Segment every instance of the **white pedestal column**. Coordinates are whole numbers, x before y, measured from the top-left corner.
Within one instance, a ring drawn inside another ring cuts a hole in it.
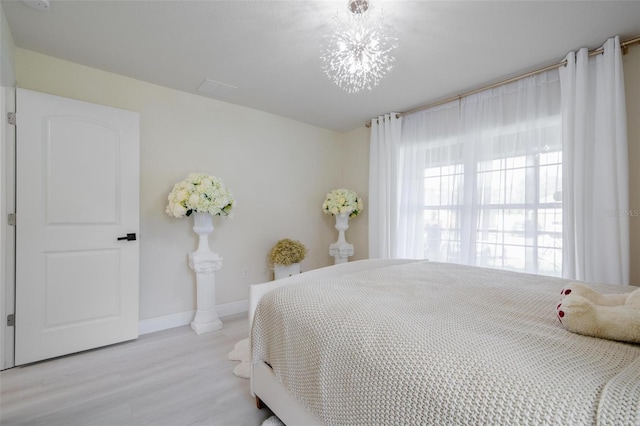
[[[335,227],[339,232],[338,240],[334,243],[330,244],[329,251],[330,255],[334,257],[335,261],[335,264],[340,264],[348,262],[348,257],[354,255],[354,246],[346,241],[345,236],[345,232],[349,226],[348,222],[349,218],[349,214],[345,213],[340,213],[342,214],[335,215],[336,221]]]
[[[194,213],[194,225],[193,229],[199,236],[199,244],[197,250],[189,254],[189,266],[196,272],[197,308],[196,314],[194,319],[191,323],[191,327],[198,335],[207,332],[213,331],[222,328],[222,323],[218,317],[215,307],[215,271],[221,269],[222,263],[222,259],[218,254],[211,251],[208,244],[208,236],[213,230],[213,217],[207,213]]]

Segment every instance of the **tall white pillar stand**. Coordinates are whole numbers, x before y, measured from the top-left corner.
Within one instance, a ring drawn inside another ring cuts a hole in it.
[[[191,327],[198,335],[207,332],[213,331],[222,328],[222,323],[218,317],[215,307],[215,271],[221,269],[222,263],[222,259],[218,254],[211,251],[208,242],[208,236],[213,230],[213,217],[207,213],[193,213],[194,225],[193,229],[199,236],[199,244],[197,250],[189,254],[189,265],[196,273],[197,295],[197,309],[195,317],[191,323]]]
[[[330,244],[329,251],[330,255],[334,257],[335,261],[335,264],[340,264],[348,262],[348,257],[354,255],[354,246],[346,241],[345,236],[345,232],[348,228],[349,213],[339,213],[341,214],[335,215],[336,223],[335,227],[339,232],[338,240],[334,243]]]

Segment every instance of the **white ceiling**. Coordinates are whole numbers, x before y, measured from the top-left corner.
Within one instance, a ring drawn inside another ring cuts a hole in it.
[[[347,95],[322,72],[319,51],[320,41],[337,9],[346,6],[346,1],[282,1],[94,0],[51,0],[51,7],[45,11],[34,9],[18,0],[1,0],[16,46],[194,94],[205,78],[238,87],[218,99],[257,109],[336,131],[347,131],[363,125],[373,117],[390,111],[403,111],[513,75],[561,60],[568,51],[581,47],[596,48],[611,36],[620,35],[622,40],[640,35],[640,1],[415,1],[387,0],[382,3],[388,23],[395,29],[399,45],[395,51],[396,67],[374,90]]]

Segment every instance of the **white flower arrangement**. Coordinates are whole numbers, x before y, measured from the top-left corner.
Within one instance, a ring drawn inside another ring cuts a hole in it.
[[[222,181],[217,177],[201,173],[190,173],[186,179],[176,184],[168,196],[169,203],[166,208],[166,213],[173,217],[180,218],[185,216],[189,216],[194,212],[206,212],[212,215],[223,216],[229,216],[235,204],[232,194],[224,185]]]
[[[328,193],[322,206],[324,214],[328,214],[337,215],[343,213],[348,213],[350,217],[356,217],[363,209],[363,201],[354,191],[346,189],[335,189]]]

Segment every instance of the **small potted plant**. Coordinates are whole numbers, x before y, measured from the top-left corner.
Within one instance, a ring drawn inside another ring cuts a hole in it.
[[[269,254],[269,264],[274,273],[274,278],[276,279],[285,278],[300,273],[300,262],[305,258],[308,251],[305,245],[300,242],[300,241],[288,239],[281,239],[274,245]]]

